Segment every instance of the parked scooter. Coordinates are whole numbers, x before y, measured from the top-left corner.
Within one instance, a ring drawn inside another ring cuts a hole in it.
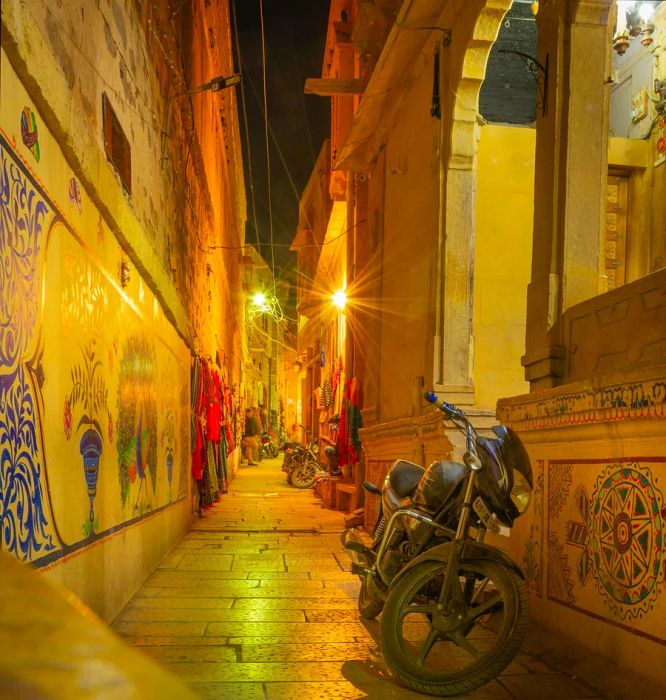
[[[291,469],[287,479],[288,483],[298,488],[304,489],[312,487],[315,483],[328,475],[319,462],[319,451],[320,449],[319,438],[313,438],[305,445],[299,445],[294,448],[291,457],[290,465]]]
[[[445,402],[438,403],[432,391],[425,395],[466,438],[466,451],[461,462],[435,461],[427,469],[401,459],[392,465],[381,489],[365,481],[364,490],[382,498],[372,546],[366,546],[357,530],[346,530],[341,539],[352,560],[351,571],[359,575],[362,583],[358,604],[361,617],[372,620],[383,610],[380,628],[382,651],[387,664],[399,682],[419,692],[440,696],[466,694],[495,678],[513,660],[523,640],[527,622],[527,594],[523,572],[504,552],[483,542],[487,530],[499,534],[501,526],[508,527],[526,510],[532,489],[532,473],[529,458],[518,436],[510,428],[495,426],[493,439],[479,436],[461,409]]]
[[[276,458],[278,455],[278,450],[269,433],[267,432],[262,432],[260,436],[259,456],[260,460],[266,457]]]

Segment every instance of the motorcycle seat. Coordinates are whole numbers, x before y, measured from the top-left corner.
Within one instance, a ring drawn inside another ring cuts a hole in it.
[[[391,488],[399,498],[405,498],[413,494],[421,479],[425,471],[424,467],[406,460],[398,459],[392,466],[389,472],[389,480]]]

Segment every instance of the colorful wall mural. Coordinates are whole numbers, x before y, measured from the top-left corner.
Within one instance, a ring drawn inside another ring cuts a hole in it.
[[[113,535],[189,497],[189,351],[165,316],[159,302],[130,264],[130,275],[122,275],[121,264],[128,261],[114,236],[107,230],[102,216],[68,167],[57,144],[33,107],[3,105],[0,133],[0,549],[41,568]],[[22,87],[3,62],[3,79],[11,80],[14,94],[22,94]]]
[[[522,534],[522,554],[520,559],[531,593],[665,646],[666,636],[662,622],[666,613],[665,571],[666,565],[666,505],[662,481],[666,458],[662,456],[620,459],[535,460],[535,489]]]

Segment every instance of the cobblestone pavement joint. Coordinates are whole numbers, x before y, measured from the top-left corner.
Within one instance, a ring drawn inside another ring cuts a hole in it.
[[[344,521],[341,513],[324,508],[312,490],[301,491],[287,486],[279,468],[281,457],[255,466],[242,466],[227,495],[194,524],[190,532],[169,553],[113,623],[113,628],[127,640],[186,681],[203,698],[245,700],[347,700],[366,698],[406,700],[429,697],[405,689],[391,679],[378,650],[378,622],[362,623],[357,612],[358,579],[348,572],[347,557],[338,540]],[[662,696],[642,678],[599,658],[531,622],[522,651],[497,679],[468,696],[478,700],[607,698],[616,700]]]

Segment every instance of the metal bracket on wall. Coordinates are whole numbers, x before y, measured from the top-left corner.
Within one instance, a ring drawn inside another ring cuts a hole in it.
[[[536,106],[542,117],[546,115],[547,105],[548,72],[549,62],[549,55],[546,54],[545,61],[545,65],[541,64],[537,59],[523,52],[512,50],[506,50],[502,49],[498,52],[514,55],[524,62],[534,79],[537,87],[538,97]]]

